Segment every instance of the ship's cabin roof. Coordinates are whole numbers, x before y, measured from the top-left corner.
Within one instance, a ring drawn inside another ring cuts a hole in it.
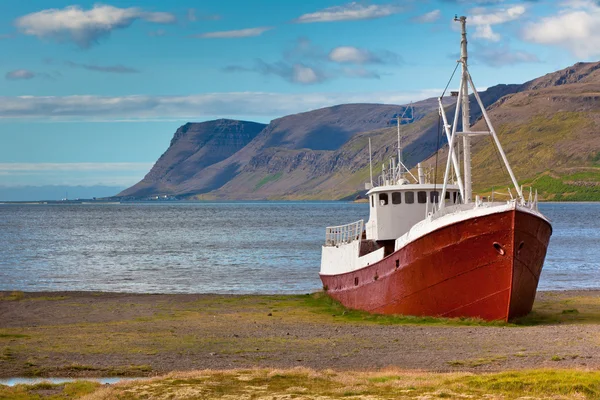
[[[433,190],[441,192],[444,185],[440,183],[438,184],[412,184],[390,185],[381,186],[375,187],[368,191],[366,195],[371,195],[376,193],[387,192],[410,191],[429,191]],[[447,189],[452,191],[459,190],[459,185],[447,185]]]

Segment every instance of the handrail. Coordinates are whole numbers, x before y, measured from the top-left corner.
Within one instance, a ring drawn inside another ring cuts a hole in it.
[[[326,239],[325,246],[336,246],[342,243],[350,243],[356,240],[360,240],[361,238],[364,227],[364,220],[360,220],[346,225],[327,227],[326,230]]]

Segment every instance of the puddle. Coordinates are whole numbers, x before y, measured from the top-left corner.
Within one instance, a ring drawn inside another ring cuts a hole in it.
[[[20,384],[29,384],[27,385],[35,384],[43,382],[49,382],[55,384],[59,384],[68,382],[81,381],[81,380],[98,382],[102,384],[113,384],[124,381],[130,381],[144,379],[148,379],[148,377],[132,378],[117,377],[95,378],[92,377],[88,378],[14,378],[0,379],[0,385],[10,386],[14,386]]]

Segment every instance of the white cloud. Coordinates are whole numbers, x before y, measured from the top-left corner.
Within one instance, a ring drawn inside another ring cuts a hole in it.
[[[258,36],[265,32],[273,29],[273,27],[257,27],[255,28],[250,28],[238,30],[221,31],[202,33],[204,34],[191,35],[191,37],[200,38],[234,38],[251,37]]]
[[[335,48],[331,50],[328,57],[330,61],[341,63],[352,63],[356,64],[373,63],[381,62],[381,60],[374,54],[368,50],[350,46],[341,46]]]
[[[438,9],[432,11],[422,15],[414,18],[415,23],[416,22],[423,23],[432,23],[438,20],[441,16],[441,11]]]
[[[344,5],[330,7],[319,11],[302,15],[292,22],[303,23],[327,22],[351,20],[357,20],[381,18],[402,12],[404,10],[397,5],[387,4],[367,4],[356,2],[352,2]]]
[[[492,26],[511,22],[520,19],[526,12],[526,7],[522,5],[516,5],[506,8],[501,8],[490,11],[490,10],[483,8],[476,8],[471,11],[472,15],[467,18],[468,23],[475,26],[475,31],[472,37],[494,41],[499,41],[501,37],[500,35],[493,31]]]
[[[15,24],[22,33],[43,38],[47,38],[62,42],[71,41],[83,48],[87,48],[96,43],[101,38],[108,36],[113,30],[126,28],[139,19],[154,23],[173,23],[176,19],[174,15],[166,12],[148,12],[136,7],[122,8],[98,4],[89,10],[84,10],[78,6],[70,6],[63,9],[49,9],[25,15],[16,20]]]
[[[16,70],[10,71],[6,73],[5,78],[9,80],[26,80],[34,78],[37,75],[33,72],[25,69],[20,69]]]
[[[582,1],[571,1],[563,3],[563,7],[557,15],[542,18],[525,26],[522,33],[522,38],[528,41],[541,44],[561,46],[576,56],[582,58],[600,57],[600,7],[595,1]]]
[[[293,71],[292,80],[297,83],[308,84],[319,82],[321,79],[319,75],[313,68],[300,64],[295,64],[293,67]]]
[[[84,121],[102,121],[126,119],[130,121],[136,121],[179,118],[186,119],[245,116],[243,117],[266,117],[281,116],[323,107],[348,103],[374,103],[401,104],[437,96],[441,93],[440,88],[409,92],[331,93],[279,93],[257,92],[212,93],[183,96],[150,96],[142,95],[111,97],[87,95],[69,96],[34,96],[0,97],[0,119],[15,118],[30,119],[40,119],[46,122],[71,120]],[[310,72],[300,70],[299,78],[310,79]]]

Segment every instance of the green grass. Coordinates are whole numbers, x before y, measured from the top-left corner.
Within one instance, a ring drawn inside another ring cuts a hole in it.
[[[259,189],[263,186],[270,182],[273,182],[281,178],[283,174],[283,172],[276,172],[278,173],[270,174],[262,178],[256,185],[254,189],[255,191]]]
[[[600,296],[591,294],[587,296],[576,296],[562,295],[558,293],[543,293],[537,295],[533,310],[529,315],[515,320],[513,324],[521,326],[549,325],[568,324],[600,324]]]
[[[600,172],[594,172],[594,162],[579,158],[568,153],[572,142],[576,141],[581,134],[595,128],[592,118],[586,113],[562,111],[551,115],[540,114],[531,117],[521,124],[508,123],[496,127],[501,142],[515,174],[525,184],[529,182],[543,194],[543,199],[577,201],[600,200],[600,191],[590,186],[580,186],[567,182],[576,181],[600,181]],[[507,186],[511,186],[509,178],[490,139],[482,139],[475,142],[473,150],[473,180],[477,191],[486,191],[482,188],[489,188],[493,185],[504,192]],[[588,167],[586,172],[575,171],[571,169]],[[550,170],[552,177],[548,176]]]
[[[334,316],[337,322],[341,321],[351,323],[368,323],[384,325],[436,325],[459,326],[508,326],[512,325],[501,321],[485,321],[480,319],[470,318],[452,318],[424,317],[397,315],[387,315],[373,314],[362,311],[348,309],[335,300],[323,293],[324,292],[319,292],[303,297],[305,305],[313,312],[322,314]]]

